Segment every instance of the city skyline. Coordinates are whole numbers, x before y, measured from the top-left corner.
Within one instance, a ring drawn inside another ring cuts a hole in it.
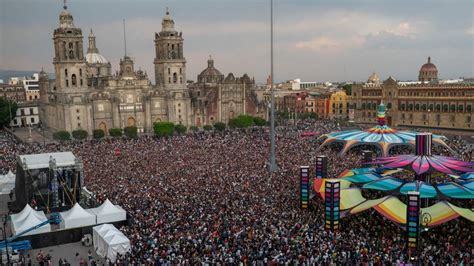
[[[383,80],[391,75],[400,80],[416,80],[419,68],[429,55],[438,67],[440,79],[474,76],[474,55],[472,51],[474,32],[472,12],[473,4],[468,1],[461,1],[454,5],[447,1],[422,1],[415,3],[400,1],[396,3],[365,1],[344,1],[336,4],[325,1],[301,1],[295,2],[275,0],[275,78],[277,82],[297,78],[308,81],[338,81],[349,80],[364,81],[375,70]],[[82,28],[85,47],[90,28],[94,30],[99,50],[112,64],[113,72],[118,69],[118,61],[124,55],[122,24],[124,18],[127,22],[127,53],[135,59],[135,65],[147,71],[153,81],[154,33],[160,31],[162,18],[168,6],[178,31],[182,31],[185,42],[184,51],[188,70],[187,79],[192,80],[205,68],[209,54],[214,58],[216,67],[224,73],[233,72],[237,75],[245,73],[255,77],[257,82],[264,82],[269,72],[269,1],[239,1],[238,6],[232,1],[157,1],[139,0],[132,7],[128,1],[67,1],[76,26]],[[0,4],[2,12],[0,20],[3,39],[0,51],[0,69],[29,70],[40,70],[42,66],[48,72],[54,72],[51,60],[53,55],[52,32],[58,25],[58,16],[62,9],[62,1],[49,0],[40,2],[26,1],[4,1]]]

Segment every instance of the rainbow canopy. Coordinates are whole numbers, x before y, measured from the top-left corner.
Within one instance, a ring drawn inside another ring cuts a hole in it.
[[[379,105],[377,112],[377,125],[371,128],[364,130],[351,130],[339,132],[333,132],[320,137],[326,137],[325,141],[322,143],[321,148],[334,142],[341,142],[345,144],[340,154],[344,154],[353,147],[360,145],[374,145],[382,151],[383,156],[388,156],[391,147],[403,145],[413,147],[415,146],[415,138],[418,132],[410,131],[400,131],[390,128],[386,123],[386,111],[383,102]],[[433,142],[445,147],[449,150],[451,150],[448,145],[444,142],[445,136],[433,135]]]
[[[413,170],[418,176],[425,173],[436,172],[452,175],[474,171],[474,163],[461,161],[454,158],[434,155],[400,155],[398,156],[377,158],[377,159],[370,163],[375,164],[383,165],[383,168],[391,169],[392,168],[403,168]],[[472,173],[468,173],[471,175],[462,174],[462,179],[468,178],[472,178]]]

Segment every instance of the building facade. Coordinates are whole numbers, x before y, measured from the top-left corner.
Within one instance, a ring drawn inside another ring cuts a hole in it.
[[[0,84],[0,97],[19,103],[26,101],[26,94],[23,85],[19,83],[17,84],[7,84],[4,83]]]
[[[19,103],[15,118],[14,117],[10,123],[10,126],[17,127],[22,127],[35,126],[39,124],[39,113],[38,106],[33,102],[25,102],[20,104]]]
[[[151,83],[146,72],[135,68],[134,61],[126,53],[119,63],[119,71],[111,74],[111,63],[100,53],[96,43],[96,37],[91,30],[88,39],[88,52],[84,55],[82,30],[74,25],[72,16],[65,6],[59,17],[59,27],[54,30],[53,37],[55,54],[53,61],[56,79],[51,81],[43,70],[39,76],[40,98],[40,120],[48,128],[54,131],[84,129],[90,133],[94,130],[101,129],[107,134],[110,128],[137,127],[139,132],[152,132],[154,122],[167,121],[187,126],[211,124],[218,121],[226,122],[235,115],[246,113],[259,113],[258,108],[251,99],[251,91],[255,83],[245,75],[241,78],[219,76],[219,82],[200,81],[190,89],[186,86],[186,60],[184,56],[183,35],[175,29],[173,20],[167,10],[162,22],[161,31],[155,34],[154,39],[155,57],[153,62],[155,73],[155,85]],[[207,87],[215,88],[208,90],[193,89]]]
[[[342,90],[332,92],[329,98],[329,106],[330,104],[329,113],[329,118],[338,119],[344,119],[348,118],[349,110],[349,103],[347,94]]]
[[[394,126],[421,127],[448,129],[455,129],[474,130],[474,125],[473,121],[474,115],[474,85],[466,83],[441,83],[437,82],[437,77],[429,82],[425,80],[421,83],[399,83],[394,79],[390,77],[381,84],[374,83],[356,84],[352,87],[351,107],[355,109],[355,114],[354,121],[357,123],[373,123],[376,116],[376,109],[379,103],[383,101],[387,109],[387,124]],[[426,74],[420,72],[426,68],[422,67],[419,74]]]
[[[239,115],[251,115],[266,118],[266,111],[265,104],[257,99],[255,80],[246,74],[241,77],[235,77],[233,73],[229,73],[226,77],[214,66],[214,60],[211,57],[207,62],[207,68],[200,73],[197,78],[197,82],[189,85],[189,89],[191,98],[191,104],[193,112],[193,125],[200,126],[207,124],[212,124],[216,122],[222,122],[226,123],[231,119]]]

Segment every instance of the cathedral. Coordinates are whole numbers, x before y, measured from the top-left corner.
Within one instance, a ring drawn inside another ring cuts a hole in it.
[[[175,30],[174,23],[168,10],[162,21],[162,30],[154,36],[155,51],[154,66],[155,84],[153,85],[145,71],[135,69],[133,60],[125,54],[120,61],[119,70],[112,74],[111,63],[99,52],[92,29],[88,35],[88,52],[84,55],[82,30],[74,25],[73,18],[66,5],[59,17],[59,27],[53,32],[55,80],[50,79],[43,70],[40,74],[40,120],[45,127],[54,131],[65,130],[70,132],[77,129],[83,129],[91,133],[97,129],[102,129],[106,135],[111,128],[137,127],[139,132],[152,132],[154,122],[167,121],[188,126],[196,126],[211,125],[216,122],[227,122],[231,118],[241,114],[245,114],[266,117],[265,105],[254,96],[255,82],[246,75],[236,79],[231,73],[225,78],[213,65],[213,59],[208,60],[208,67],[198,77],[198,82],[187,85],[186,72],[186,61],[183,51],[183,40],[182,33]]]

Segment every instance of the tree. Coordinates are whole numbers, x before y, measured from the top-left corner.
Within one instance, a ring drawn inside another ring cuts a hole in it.
[[[105,134],[105,132],[101,129],[96,129],[94,130],[93,131],[93,138],[96,139],[100,139],[104,138]]]
[[[224,130],[226,127],[225,123],[221,122],[216,122],[214,125],[214,129],[218,131],[224,131]]]
[[[155,123],[154,124],[154,131],[157,136],[161,137],[165,137],[172,136],[174,133],[175,128],[173,123],[169,122],[157,122]]]
[[[175,124],[175,131],[180,135],[186,133],[187,129],[186,126],[185,126],[181,124],[177,124],[176,126]]]
[[[352,95],[352,84],[345,84],[343,87],[344,92],[345,90],[346,95]]]
[[[121,137],[122,135],[122,129],[118,128],[113,128],[109,129],[109,135],[113,137]]]
[[[265,126],[267,125],[267,121],[264,119],[260,117],[254,117],[254,124],[257,126]]]
[[[58,131],[53,133],[53,138],[54,140],[65,141],[70,140],[70,133],[67,131]]]
[[[18,106],[15,101],[8,100],[2,97],[0,99],[0,128],[2,128],[8,126],[13,118],[16,116],[16,112],[18,108]],[[11,113],[11,118],[10,116]]]
[[[136,138],[137,136],[137,127],[133,126],[129,126],[124,128],[124,132],[125,136],[129,137],[130,138]]]
[[[190,130],[194,132],[197,132],[199,130],[197,126],[190,126]]]
[[[231,119],[228,124],[229,124],[229,127],[234,128],[245,128],[250,127],[254,125],[254,119],[252,116],[246,115],[240,115],[235,118]]]
[[[72,131],[72,135],[74,139],[79,140],[83,140],[87,138],[88,134],[88,132],[82,129],[79,129]]]
[[[205,131],[211,131],[213,127],[210,125],[204,125],[203,128]],[[225,124],[222,123],[224,126],[225,129]]]

